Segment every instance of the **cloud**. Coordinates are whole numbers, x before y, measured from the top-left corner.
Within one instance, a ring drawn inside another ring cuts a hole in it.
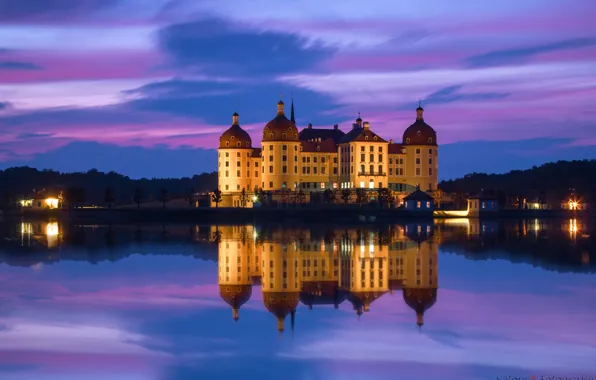
[[[200,118],[207,123],[229,125],[231,118],[231,114],[235,111],[240,112],[240,124],[265,123],[274,117],[276,112],[276,105],[281,92],[287,105],[286,112],[288,116],[290,99],[294,96],[297,123],[304,126],[311,122],[316,125],[325,125],[330,126],[339,121],[340,117],[328,114],[337,104],[329,97],[311,90],[271,80],[260,80],[255,82],[235,81],[202,81],[174,79],[166,81],[152,83],[126,92],[127,95],[138,97],[126,105],[130,110],[159,112],[196,119]]]
[[[425,103],[447,103],[459,101],[482,101],[505,98],[511,94],[503,92],[489,92],[467,93],[460,92],[464,85],[453,85],[441,89],[432,93],[425,98]]]
[[[563,41],[533,46],[522,48],[518,48],[497,50],[482,54],[472,56],[466,59],[466,63],[472,67],[478,67],[495,66],[512,64],[516,64],[522,62],[526,59],[540,54],[568,50],[579,49],[596,45],[596,38],[576,38]]]
[[[33,139],[50,137],[54,135],[53,133],[22,133],[17,135],[17,138],[20,139],[24,140],[25,139]]]
[[[77,0],[60,0],[38,1],[4,0],[0,0],[0,21],[16,21],[55,17],[57,15],[63,15],[67,14],[71,15],[89,12],[113,5],[120,0],[87,0],[83,1]]]
[[[12,104],[10,102],[4,101],[0,101],[0,112],[3,111],[7,110],[12,109]]]
[[[10,61],[0,61],[0,70],[40,70],[43,68],[35,64],[26,62]]]
[[[269,76],[281,73],[294,72],[307,69],[323,59],[332,55],[333,50],[316,43],[309,42],[297,35],[246,28],[242,28],[219,19],[211,19],[171,25],[161,30],[159,34],[159,46],[173,58],[175,64],[182,67],[191,68],[216,73],[234,73],[238,75],[265,75]]]

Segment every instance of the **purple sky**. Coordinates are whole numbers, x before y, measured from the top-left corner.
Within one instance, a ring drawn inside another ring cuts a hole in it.
[[[425,120],[437,130],[442,148],[441,175],[444,179],[474,171],[504,171],[554,160],[595,157],[596,127],[596,29],[593,20],[596,4],[589,0],[508,0],[492,3],[463,0],[451,5],[441,0],[423,0],[408,4],[385,0],[365,4],[355,0],[284,2],[268,0],[241,1],[167,0],[50,0],[45,2],[0,0],[0,168],[20,164],[64,170],[116,170],[131,176],[183,176],[216,169],[214,149],[220,133],[230,125],[233,110],[239,111],[241,125],[250,132],[256,146],[264,124],[274,116],[280,92],[287,101],[294,95],[298,126],[329,127],[337,122],[345,131],[359,111],[383,137],[399,140],[404,129],[412,122],[419,97],[425,103]]]

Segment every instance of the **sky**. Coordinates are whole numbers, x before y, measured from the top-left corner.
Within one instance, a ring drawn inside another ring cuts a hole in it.
[[[216,149],[219,135],[230,126],[233,111],[240,113],[240,124],[253,136],[253,146],[258,146],[263,125],[275,116],[277,100],[294,101],[299,129],[311,123],[316,127],[330,127],[336,123],[346,131],[359,112],[383,138],[398,140],[415,118],[415,109],[420,99],[425,109],[425,121],[437,131],[440,148],[440,178],[447,179],[474,171],[501,172],[563,159],[595,158],[596,144],[596,31],[592,15],[596,13],[596,3],[589,0],[506,0],[494,3],[463,0],[448,4],[441,0],[402,2],[383,0],[365,3],[353,0],[322,1],[226,0],[52,0],[44,1],[0,0],[0,168],[22,165],[66,171],[115,170],[132,177],[182,177],[216,169]]]

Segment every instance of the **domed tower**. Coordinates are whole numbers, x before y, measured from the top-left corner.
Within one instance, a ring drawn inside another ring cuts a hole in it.
[[[238,121],[239,117],[238,113],[234,113],[232,117],[232,126],[228,129],[220,136],[218,152],[218,184],[219,190],[223,193],[233,193],[240,192],[243,188],[247,191],[251,191],[251,164],[252,143],[251,138],[247,132],[241,128]]]
[[[227,226],[219,228],[220,236],[218,247],[218,281],[221,298],[232,307],[233,319],[237,321],[239,318],[239,308],[250,299],[252,292],[252,282],[249,270],[250,265],[257,265],[257,263],[251,263],[251,254],[252,237],[247,236],[250,232],[247,226]]]
[[[417,117],[415,122],[406,129],[403,135],[403,146],[406,151],[406,175],[410,184],[414,186],[419,185],[422,191],[433,191],[437,189],[438,181],[438,152],[437,135],[434,129],[424,121],[423,114],[424,110],[420,104],[416,110]]]
[[[277,113],[276,117],[267,123],[263,131],[262,140],[262,161],[261,186],[265,191],[274,190],[279,190],[283,188],[296,189],[300,181],[300,167],[299,160],[301,144],[298,137],[298,130],[295,124],[284,115],[284,103],[280,100],[277,105]]]
[[[435,304],[437,299],[438,285],[438,246],[431,240],[418,241],[415,247],[407,250],[405,262],[405,268],[406,274],[403,289],[403,295],[405,303],[416,312],[417,324],[420,328],[424,323],[424,313]]]
[[[299,294],[300,288],[298,247],[295,243],[285,239],[273,241],[271,240],[263,243],[261,252],[262,260],[262,270],[261,279],[264,305],[277,319],[277,328],[280,332],[284,330],[284,324],[285,318],[289,315],[293,316],[299,302]]]

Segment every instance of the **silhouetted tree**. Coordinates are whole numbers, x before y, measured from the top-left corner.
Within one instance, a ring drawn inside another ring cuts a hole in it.
[[[162,208],[164,208],[165,210],[166,204],[169,200],[169,194],[167,189],[165,188],[161,188],[158,197],[159,202],[163,203],[162,204]]]
[[[347,206],[347,205],[350,199],[351,195],[351,193],[349,189],[343,189],[341,193],[341,197],[344,203],[344,206],[348,207]]]
[[[144,192],[142,188],[140,187],[136,187],[134,191],[133,199],[136,204],[137,204],[137,208],[140,208],[140,205],[143,200],[144,194]]]
[[[302,205],[305,201],[305,194],[301,188],[297,193],[296,196],[296,202],[300,205]]]
[[[368,195],[365,188],[359,188],[357,189],[356,190],[356,202],[362,206],[363,204],[367,203],[368,199]]]
[[[324,196],[324,198],[327,204],[330,204],[334,202],[335,200],[335,192],[330,189],[326,189],[323,194]]]
[[[195,191],[193,187],[187,189],[186,194],[185,200],[186,200],[190,208],[194,206],[196,201],[195,198]]]
[[[240,203],[242,208],[246,207],[247,199],[247,194],[245,189],[243,187],[240,196]]]
[[[216,207],[217,209],[219,204],[222,200],[221,191],[218,189],[216,189],[212,194],[212,200],[216,205]]]
[[[85,200],[85,191],[82,187],[72,186],[67,189],[65,195],[66,200],[69,206],[69,208],[73,208],[81,205]]]
[[[106,202],[108,206],[108,208],[111,208],[112,203],[116,202],[115,201],[115,197],[113,189],[110,187],[106,187],[105,192],[104,201]]]

